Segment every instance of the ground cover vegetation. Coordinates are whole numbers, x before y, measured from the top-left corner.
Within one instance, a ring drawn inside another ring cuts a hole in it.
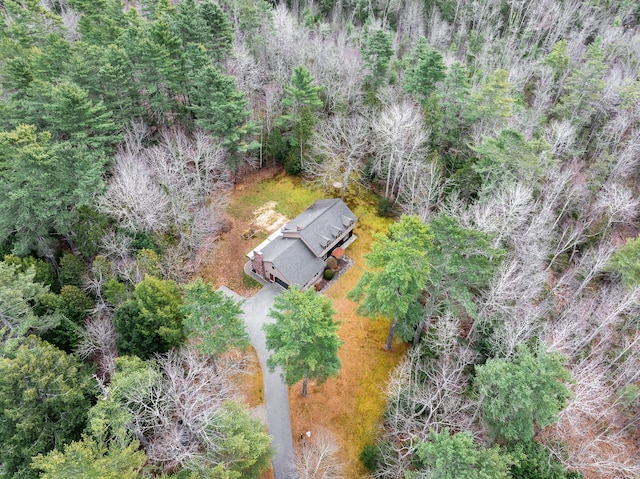
[[[258,477],[268,466],[269,448],[264,429],[236,400],[233,378],[242,370],[245,339],[235,307],[193,276],[233,220],[228,206],[232,187],[251,169],[282,167],[320,190],[279,201],[286,214],[299,212],[318,191],[342,196],[357,214],[363,188],[379,197],[378,235],[366,240],[366,262],[341,279],[361,313],[390,331],[386,347],[403,358],[389,377],[376,379],[385,393],[384,414],[368,446],[346,447],[353,462],[358,454],[373,478],[454,477],[618,478],[639,476],[640,358],[638,319],[638,159],[640,155],[640,9],[635,1],[406,0],[402,2],[368,0],[272,2],[247,0],[144,0],[122,3],[117,0],[0,1],[0,377],[0,478],[67,477],[72,470],[90,476]],[[329,432],[300,450],[299,471],[326,470],[333,477],[356,473],[325,462],[340,461]],[[355,304],[329,291],[342,332]],[[335,375],[342,353],[331,351],[317,378]],[[312,370],[303,360],[292,372],[293,379]],[[347,338],[332,338],[330,348],[351,347]]]

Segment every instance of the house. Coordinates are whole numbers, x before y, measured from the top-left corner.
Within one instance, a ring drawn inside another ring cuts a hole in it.
[[[320,279],[326,266],[325,261],[335,249],[341,246],[352,237],[356,219],[355,215],[341,199],[326,199],[317,201],[301,214],[274,233],[247,255],[250,259],[252,271],[272,282],[276,282],[285,288],[295,283],[305,289]]]

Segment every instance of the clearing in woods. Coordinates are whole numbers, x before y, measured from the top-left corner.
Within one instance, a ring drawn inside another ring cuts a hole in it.
[[[294,440],[299,447],[301,434],[325,429],[331,432],[339,443],[340,459],[345,465],[344,477],[355,478],[369,477],[359,460],[361,449],[373,441],[384,410],[384,389],[389,372],[396,366],[406,349],[404,345],[394,344],[392,352],[386,353],[383,348],[388,330],[388,322],[384,320],[372,321],[355,314],[355,304],[345,298],[347,293],[355,285],[363,271],[364,261],[362,255],[369,251],[375,232],[386,233],[390,220],[376,216],[376,199],[363,188],[347,192],[345,201],[358,217],[355,233],[359,238],[345,252],[356,263],[324,293],[330,298],[337,313],[336,320],[343,321],[338,332],[344,344],[338,352],[343,365],[340,374],[321,385],[310,383],[307,398],[301,398],[299,383],[289,389],[289,397]],[[300,179],[287,176],[278,170],[259,170],[256,174],[243,178],[234,190],[229,211],[230,229],[223,234],[216,248],[204,263],[199,274],[216,286],[225,285],[244,296],[252,296],[261,286],[242,272],[247,259],[245,255],[290,218],[295,217],[316,200],[339,195],[324,192],[303,183]],[[254,360],[253,373],[241,385],[250,405],[255,406],[262,401],[262,377]],[[241,237],[252,228],[254,233],[248,240]]]

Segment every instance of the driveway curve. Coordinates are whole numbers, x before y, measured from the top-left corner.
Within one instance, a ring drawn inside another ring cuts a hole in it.
[[[264,394],[266,406],[266,419],[268,431],[272,438],[273,455],[272,460],[274,479],[295,479],[297,476],[294,465],[294,451],[288,397],[288,388],[281,376],[281,370],[277,369],[274,373],[270,373],[266,365],[267,360],[270,354],[266,347],[266,338],[262,326],[274,322],[272,318],[268,317],[268,313],[276,296],[284,291],[279,285],[267,283],[253,297],[246,299],[224,286],[219,289],[236,300],[243,300],[243,317],[251,342],[257,353],[262,367],[264,383]]]

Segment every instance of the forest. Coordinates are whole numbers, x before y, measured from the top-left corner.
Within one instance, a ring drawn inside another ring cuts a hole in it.
[[[402,343],[407,351],[384,383],[385,409],[372,440],[357,457],[364,477],[387,479],[572,479],[640,478],[640,459],[640,3],[631,0],[0,0],[0,473],[0,479],[126,478],[267,478],[272,453],[266,428],[241,400],[236,381],[245,372],[248,340],[237,305],[199,277],[203,259],[227,229],[231,193],[247,174],[270,167],[351,204],[363,189],[376,197],[378,216],[391,219],[388,231],[376,235],[357,285],[345,293],[360,316],[390,325],[386,349]],[[335,453],[325,454],[319,447],[297,462],[299,478],[348,478]],[[310,292],[301,298],[300,309],[318,303],[326,327],[335,334],[331,305]],[[322,380],[339,372],[335,350],[320,361]],[[273,315],[286,317],[291,305]]]

